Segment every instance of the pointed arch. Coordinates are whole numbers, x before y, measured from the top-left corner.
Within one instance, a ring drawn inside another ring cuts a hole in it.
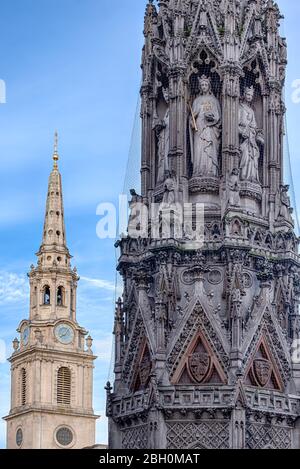
[[[134,392],[146,389],[150,381],[151,374],[152,368],[152,359],[149,346],[146,338],[145,337],[142,346],[141,344],[141,349],[140,358],[137,366],[136,371],[133,382],[133,388]]]
[[[226,376],[215,355],[211,347],[202,332],[198,330],[182,357],[171,380],[172,384],[226,384]]]
[[[129,293],[127,303],[126,301],[127,306],[124,310],[125,314],[125,333],[127,337],[133,328],[137,316],[138,310],[138,296],[136,290],[135,284],[133,282],[133,285]]]
[[[143,355],[145,352],[145,344],[147,344],[148,351],[151,357],[153,356],[153,350],[151,342],[151,338],[147,334],[145,325],[140,311],[138,309],[136,319],[134,325],[134,334],[131,334],[125,351],[124,358],[124,364],[122,372],[123,380],[129,389],[133,390],[136,384],[137,372],[139,368]]]
[[[271,233],[268,232],[266,235],[264,243],[267,248],[269,249],[273,249],[273,239]]]
[[[218,223],[214,223],[212,227],[211,232],[212,238],[218,240],[221,235],[220,225]]]
[[[239,218],[234,218],[231,223],[231,234],[234,236],[238,236],[238,237],[242,236],[242,224]]]
[[[207,9],[206,11],[202,11],[200,4],[198,5],[194,18],[186,49],[186,56],[185,58],[188,62],[188,59],[193,60],[196,54],[204,48],[220,63],[222,62],[224,54],[221,40],[219,32],[212,12]],[[200,28],[204,26],[207,33],[210,37],[210,41],[204,40],[203,36],[200,32]],[[201,43],[199,47],[199,37],[201,39]],[[196,37],[198,40],[194,41]],[[203,21],[204,19],[205,27]]]
[[[261,246],[262,242],[263,236],[260,230],[258,229],[255,234],[254,240],[255,244],[257,244]]]
[[[276,390],[283,392],[284,388],[284,384],[279,370],[277,366],[277,363],[270,348],[266,338],[263,334],[259,340],[246,371],[246,376],[245,383],[260,388]]]
[[[219,373],[223,380],[227,380],[227,371],[230,365],[229,357],[228,355],[229,351],[226,347],[229,343],[222,341],[223,338],[217,327],[213,318],[205,312],[205,310],[201,303],[199,297],[194,304],[190,306],[189,310],[186,315],[182,320],[179,332],[170,340],[167,352],[168,357],[167,361],[167,365],[169,369],[170,377],[172,381],[174,375],[178,376],[177,370],[182,368],[186,360],[187,352],[199,335],[203,337],[206,347],[214,358],[214,364],[218,364],[217,370],[222,369]]]
[[[276,237],[276,250],[284,250],[286,249],[286,245],[284,237],[280,232]]]

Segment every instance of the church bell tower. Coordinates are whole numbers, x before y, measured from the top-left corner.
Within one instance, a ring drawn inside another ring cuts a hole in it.
[[[287,61],[287,42],[279,34],[280,11],[274,0],[161,0],[147,4],[144,28],[145,42],[142,59],[142,127],[141,196],[132,191],[131,212],[128,235],[119,241],[120,253],[118,269],[124,280],[124,292],[117,304],[114,329],[115,343],[115,385],[107,384],[107,414],[109,418],[110,448],[225,449],[299,448],[300,372],[297,350],[300,330],[299,313],[300,286],[298,240],[294,232],[293,214],[283,173],[283,149],[285,108],[283,91]],[[197,234],[197,212],[201,207],[203,216],[201,246]],[[134,235],[131,229],[142,211],[148,214],[148,224],[138,223]],[[166,227],[164,215],[169,209],[169,233]],[[181,215],[183,207],[189,221],[185,222]]]
[[[71,258],[66,241],[61,176],[58,167],[57,136],[55,137],[54,164],[49,180],[42,244],[37,254],[37,266],[32,266],[28,275],[30,284],[30,311],[29,318],[22,321],[18,329],[20,340],[16,338],[13,342],[14,351],[9,360],[11,364],[11,411],[5,419],[7,423],[7,448],[12,449],[78,449],[95,445],[95,424],[98,417],[94,415],[92,404],[93,398],[93,365],[95,358],[92,351],[92,339],[84,328],[79,325],[76,319],[76,295],[77,283],[79,279],[76,268],[72,269],[70,264]]]

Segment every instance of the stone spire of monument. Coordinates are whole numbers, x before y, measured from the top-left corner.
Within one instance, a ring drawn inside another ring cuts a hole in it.
[[[204,448],[281,448],[300,447],[297,439],[300,398],[300,366],[292,359],[291,346],[299,340],[300,263],[297,238],[293,229],[293,213],[283,175],[284,89],[287,54],[286,40],[279,33],[280,13],[274,0],[161,0],[147,4],[144,28],[145,42],[142,58],[141,116],[142,126],[141,197],[134,193],[131,203],[130,229],[134,223],[144,236],[121,238],[118,270],[124,279],[124,295],[118,303],[114,330],[116,346],[114,389],[107,385],[111,448],[199,449]],[[204,232],[202,247],[194,243],[197,205],[203,206],[202,228]],[[148,209],[151,232],[136,212],[143,213],[138,204],[141,200]]]

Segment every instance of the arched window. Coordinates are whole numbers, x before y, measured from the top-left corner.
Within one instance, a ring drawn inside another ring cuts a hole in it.
[[[57,290],[57,305],[59,306],[63,306],[64,304],[64,288],[61,286],[59,286]]]
[[[25,368],[22,368],[21,371],[21,405],[24,406],[26,405],[27,397],[27,379],[26,372]]]
[[[50,287],[46,285],[44,288],[43,293],[43,304],[46,305],[50,305]]]
[[[67,367],[62,367],[58,370],[57,379],[57,403],[59,404],[70,405],[71,403],[71,372],[69,368]]]

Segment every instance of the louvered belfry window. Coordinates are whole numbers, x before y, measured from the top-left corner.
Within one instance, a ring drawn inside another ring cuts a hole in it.
[[[57,380],[57,402],[58,404],[69,405],[71,404],[71,372],[69,368],[65,367],[61,367],[58,371]]]
[[[26,405],[27,395],[27,387],[26,370],[23,368],[22,367],[21,374],[21,405],[24,406]]]

